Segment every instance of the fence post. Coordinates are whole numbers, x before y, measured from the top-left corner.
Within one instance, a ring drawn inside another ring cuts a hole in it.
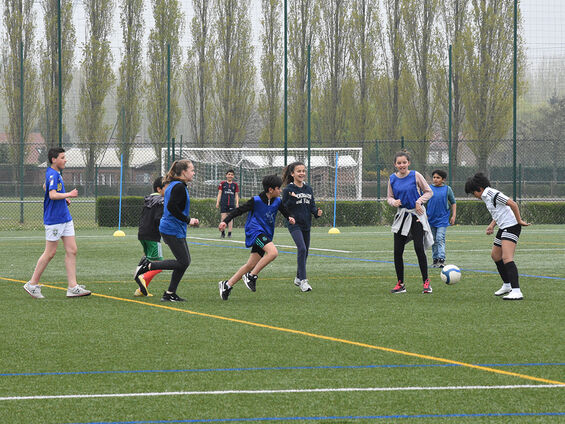
[[[24,42],[20,41],[20,223],[23,224],[24,222],[24,154],[24,121],[23,123],[24,115],[24,72],[23,49],[23,43]]]

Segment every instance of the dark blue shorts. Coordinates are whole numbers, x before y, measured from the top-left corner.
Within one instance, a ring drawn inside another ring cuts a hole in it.
[[[269,236],[264,233],[260,233],[257,237],[253,243],[252,247],[251,248],[251,253],[256,253],[263,257],[265,253],[263,249],[264,246],[269,243],[273,241],[272,240]]]

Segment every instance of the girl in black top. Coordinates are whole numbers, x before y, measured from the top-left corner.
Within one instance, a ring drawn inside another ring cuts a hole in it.
[[[296,221],[294,225],[288,225],[289,231],[297,247],[297,273],[293,283],[304,292],[311,291],[312,289],[307,279],[306,272],[306,263],[310,241],[311,217],[313,215],[317,218],[322,215],[322,210],[316,207],[312,188],[305,183],[306,175],[306,169],[304,163],[300,162],[293,162],[286,167],[283,172],[283,184],[287,184],[283,191],[283,204]]]

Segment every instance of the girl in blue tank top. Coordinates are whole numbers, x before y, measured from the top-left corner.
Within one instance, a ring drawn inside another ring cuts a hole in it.
[[[427,260],[424,245],[425,232],[422,220],[427,224],[427,218],[423,204],[433,196],[432,190],[422,175],[416,171],[408,169],[410,165],[410,157],[407,151],[402,151],[395,154],[394,165],[397,171],[390,176],[388,187],[387,201],[391,206],[396,207],[397,211],[393,225],[394,241],[394,260],[397,279],[397,283],[391,293],[405,293],[403,252],[406,243],[412,239],[422,277],[424,294],[433,293],[428,276]]]

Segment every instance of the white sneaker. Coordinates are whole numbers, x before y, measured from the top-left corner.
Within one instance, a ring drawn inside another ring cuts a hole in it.
[[[303,292],[305,292],[312,291],[312,287],[309,284],[307,279],[303,279],[305,280],[301,280],[300,286],[300,290]]]
[[[512,290],[510,284],[503,284],[501,288],[494,293],[495,296],[499,296],[507,294],[511,292]]]
[[[523,300],[523,295],[520,290],[512,290],[509,294],[501,298],[504,300]]]
[[[24,284],[23,289],[34,298],[40,299],[44,298],[44,297],[41,292],[41,288],[42,286],[38,284],[36,285],[32,285],[28,280],[28,282]]]
[[[84,285],[76,285],[76,286],[72,288],[68,288],[67,291],[66,297],[78,297],[87,296],[91,294],[90,290],[85,289]]]
[[[298,277],[295,277],[294,281],[294,285],[298,287],[300,287],[301,283],[302,279],[301,281]]]

